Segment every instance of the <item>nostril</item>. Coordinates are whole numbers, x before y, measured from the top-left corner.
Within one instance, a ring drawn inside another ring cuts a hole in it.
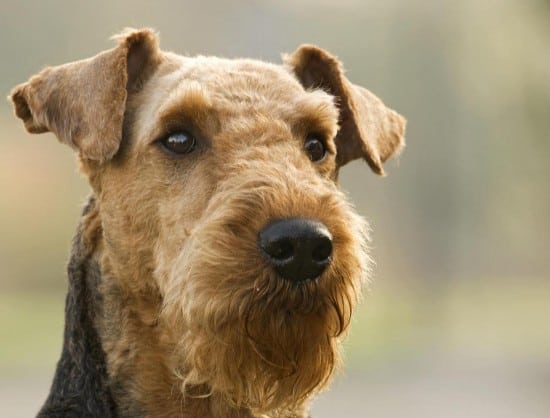
[[[314,248],[312,252],[312,258],[314,262],[321,263],[326,263],[330,258],[332,254],[332,243],[330,239],[326,237],[321,237],[315,248]]]
[[[270,256],[274,259],[280,261],[284,261],[290,259],[294,254],[294,247],[291,241],[283,238],[266,244],[263,246],[263,250]]]

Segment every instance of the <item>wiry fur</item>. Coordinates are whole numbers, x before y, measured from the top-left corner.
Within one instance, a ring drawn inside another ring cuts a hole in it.
[[[262,161],[247,155],[237,162],[238,174],[228,169],[228,179],[219,183],[217,191],[206,207],[204,216],[190,234],[170,268],[157,270],[165,282],[163,314],[181,337],[178,346],[181,350],[180,370],[184,385],[207,383],[212,390],[225,394],[231,403],[248,406],[258,413],[266,413],[274,409],[293,408],[326,383],[339,359],[339,337],[348,327],[352,309],[355,304],[368,268],[368,258],[364,250],[365,227],[363,223],[353,212],[333,184],[313,176],[304,176],[305,168],[298,170],[282,158],[279,168],[275,164],[262,168]],[[276,219],[289,216],[303,216],[319,220],[327,225],[333,234],[336,260],[318,281],[296,285],[282,280],[275,274],[256,249],[256,235],[267,219]]]
[[[68,373],[71,346],[89,347],[84,357],[95,364],[100,385],[80,407],[81,416],[103,414],[102,402],[114,415],[129,417],[233,417],[306,418],[310,398],[326,386],[340,362],[340,344],[368,274],[367,227],[335,184],[340,166],[354,159],[364,158],[376,173],[383,174],[381,163],[403,145],[404,120],[369,92],[346,80],[340,63],[324,50],[306,45],[285,59],[285,67],[251,60],[227,60],[211,57],[183,57],[160,51],[156,37],[150,30],[128,31],[117,37],[120,46],[86,61],[50,68],[15,88],[11,96],[18,114],[31,132],[52,131],[79,151],[82,169],[89,179],[95,198],[82,223],[85,261],[80,264],[92,273],[72,276],[91,296],[76,299],[80,310],[91,313],[73,327],[87,332],[68,333],[55,381],[68,376],[68,387],[79,387],[86,376]],[[317,279],[296,284],[280,278],[258,250],[258,232],[271,221],[292,217],[314,218],[328,227],[333,239],[332,263]],[[197,140],[196,150],[181,157],[170,156],[158,146],[158,139],[177,130],[188,130]],[[304,153],[304,142],[310,133],[324,139],[328,155],[315,164]],[[44,411],[70,411],[56,383]],[[96,93],[87,89],[77,94],[86,75],[86,86],[102,84]],[[67,311],[67,324],[73,324],[74,304]],[[70,302],[80,287],[70,287]],[[71,120],[61,119],[69,111]],[[96,277],[91,285],[86,277]]]

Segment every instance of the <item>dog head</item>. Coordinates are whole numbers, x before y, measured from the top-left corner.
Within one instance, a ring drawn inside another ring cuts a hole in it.
[[[116,280],[125,291],[135,294],[156,293],[162,302],[159,310],[164,336],[174,348],[167,360],[184,387],[204,385],[233,403],[260,412],[294,407],[327,382],[339,360],[339,337],[345,332],[370,266],[366,250],[367,228],[336,184],[338,170],[352,160],[363,158],[376,174],[384,174],[382,163],[403,146],[405,121],[369,91],[348,81],[338,60],[320,48],[306,45],[284,58],[283,66],[251,60],[229,60],[211,57],[184,57],[160,51],[155,34],[149,30],[129,31],[119,35],[117,47],[86,60],[46,69],[14,89],[11,96],[17,114],[31,133],[50,131],[77,151],[100,208],[103,244],[102,265],[107,280]]]

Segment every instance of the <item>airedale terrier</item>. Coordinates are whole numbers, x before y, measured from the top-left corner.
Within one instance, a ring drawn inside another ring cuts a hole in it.
[[[363,158],[376,174],[383,174],[383,162],[402,147],[406,121],[371,93],[347,80],[338,59],[316,46],[303,45],[277,65],[253,60],[181,56],[159,50],[157,36],[150,30],[128,30],[116,37],[118,46],[88,59],[45,69],[13,90],[10,98],[29,133],[51,132],[78,153],[82,171],[91,183],[92,195],[82,216],[68,268],[69,281],[63,351],[47,401],[38,415],[42,417],[308,417],[309,399],[327,385],[340,359],[340,344],[369,271],[366,224],[337,187],[338,169],[350,161]]]

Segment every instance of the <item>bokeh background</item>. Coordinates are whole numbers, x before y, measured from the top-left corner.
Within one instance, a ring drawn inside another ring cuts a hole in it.
[[[346,344],[347,366],[330,389],[314,403],[314,417],[405,417],[535,418],[550,417],[550,0],[373,1],[359,0],[172,1],[100,1],[88,2],[3,0],[0,4],[0,91],[3,95],[43,67],[87,57],[112,46],[109,36],[127,26],[150,26],[160,31],[162,48],[180,53],[254,57],[279,62],[281,52],[291,52],[301,43],[315,43],[340,56],[352,81],[367,87],[408,118],[407,147],[400,159],[387,165],[388,178],[378,178],[360,161],[343,170],[342,185],[373,227],[373,254],[377,262],[374,280],[357,315]],[[7,102],[0,103],[0,417],[33,416],[46,395],[61,346],[66,262],[71,238],[89,187],[77,173],[74,155],[50,134],[32,136],[26,133]]]

